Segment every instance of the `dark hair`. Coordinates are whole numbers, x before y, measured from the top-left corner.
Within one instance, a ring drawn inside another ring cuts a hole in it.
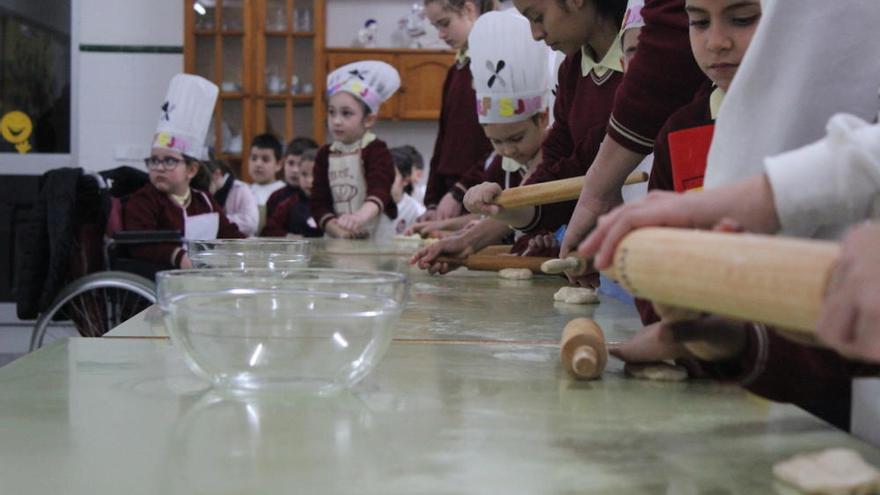
[[[195,160],[186,164],[194,163],[198,166],[196,175],[190,180],[190,187],[196,189],[206,192],[209,192],[212,179],[211,174],[206,163],[200,161]]]
[[[202,162],[209,173],[213,174],[217,170],[221,171],[224,175],[228,174],[234,176],[235,178],[235,174],[228,164],[228,163],[223,160],[214,159]]]
[[[610,19],[618,25],[622,24],[627,5],[627,0],[592,0],[598,15],[601,17]],[[557,0],[558,5],[559,4],[563,11],[568,11],[566,0]]]
[[[497,0],[424,0],[424,5],[427,5],[431,3],[443,3],[443,9],[460,13],[466,3],[472,3],[477,7],[479,15],[491,11],[496,10],[498,6]]]
[[[305,151],[312,149],[317,149],[319,146],[315,140],[309,137],[295,137],[287,145],[284,152],[285,156],[291,155],[298,156],[303,155]]]
[[[414,169],[423,169],[424,165],[423,158],[416,148],[410,145],[405,145],[389,149],[390,150],[394,164],[401,175],[405,179],[411,176]],[[404,190],[407,194],[412,194],[413,188],[409,183]]]
[[[300,156],[300,163],[307,161],[314,162],[316,159],[318,148],[311,148],[304,151]]]
[[[282,157],[282,144],[272,133],[264,133],[254,137],[251,142],[251,148],[269,149],[273,151],[275,158],[280,161]]]

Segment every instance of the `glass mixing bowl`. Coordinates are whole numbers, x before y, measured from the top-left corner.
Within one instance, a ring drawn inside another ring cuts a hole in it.
[[[320,392],[328,392],[351,387],[372,370],[383,356],[391,341],[393,329],[406,303],[407,293],[406,277],[400,273],[320,269],[301,269],[288,271],[264,270],[204,269],[160,272],[157,277],[159,302],[166,328],[174,343],[183,353],[190,369],[219,387],[256,390],[296,388]]]
[[[311,258],[311,241],[299,239],[269,238],[252,238],[246,239],[186,240],[187,251],[194,268],[227,268],[285,270],[307,266]]]

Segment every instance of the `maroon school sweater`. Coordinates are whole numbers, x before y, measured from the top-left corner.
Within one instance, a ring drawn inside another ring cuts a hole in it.
[[[745,350],[736,360],[720,363],[701,363],[710,376],[737,383],[753,393],[774,401],[792,403],[844,430],[849,430],[852,394],[852,378],[880,375],[880,366],[867,364],[849,360],[827,349],[802,345],[789,340],[762,325],[745,324],[747,337]]]
[[[395,179],[395,167],[389,150],[385,142],[375,139],[361,150],[362,161],[365,171],[365,176],[367,187],[366,200],[371,201],[379,207],[379,211],[392,219],[397,218],[397,209],[391,195],[391,188]],[[323,230],[326,223],[337,216],[334,210],[334,203],[329,183],[328,170],[329,165],[330,145],[325,145],[319,149],[315,160],[314,179],[311,201],[312,216],[317,220],[319,227]]]
[[[429,209],[436,207],[444,195],[455,186],[462,195],[471,187],[485,181],[485,162],[493,149],[478,120],[475,92],[469,62],[460,66],[454,64],[448,71],[443,88],[439,128],[432,157],[424,202]]]
[[[651,174],[648,185],[648,190],[661,190],[682,192],[702,186],[702,178],[705,170],[714,122],[711,117],[710,100],[713,88],[709,82],[699,89],[694,101],[677,110],[666,122],[657,137]],[[636,298],[635,302],[644,326],[660,320],[650,301]],[[689,143],[687,138],[698,135],[701,139],[697,142]],[[670,142],[675,150],[675,161],[670,152]],[[676,187],[676,178],[680,187]]]
[[[642,13],[645,23],[640,34],[638,50],[614,98],[614,110],[608,128],[608,134],[622,146],[632,151],[646,155],[652,152],[655,138],[666,120],[674,111],[691,101],[698,89],[707,79],[694,60],[689,42],[688,23],[684,0],[646,0]]]
[[[526,182],[532,184],[584,175],[595,157],[605,134],[612,107],[615,92],[624,75],[615,71],[608,72],[601,79],[592,71],[586,76],[581,75],[581,51],[564,59],[559,69],[558,83],[554,113],[555,120],[542,145],[542,161]],[[576,201],[537,206],[535,219],[521,231],[529,232],[539,230],[554,231],[568,222],[575,207]]]
[[[124,206],[123,222],[124,230],[159,230],[184,232],[185,222],[182,208],[167,195],[148,183],[132,195]],[[213,212],[219,213],[218,238],[245,238],[236,225],[230,222],[219,205],[209,194],[192,189],[190,203],[186,209],[186,215],[191,216]],[[160,265],[166,265],[178,267],[183,253],[179,243],[163,243],[131,246],[128,250],[132,257]]]

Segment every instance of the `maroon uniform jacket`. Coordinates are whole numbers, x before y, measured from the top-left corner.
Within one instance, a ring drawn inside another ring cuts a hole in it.
[[[581,61],[581,51],[565,58],[559,69],[557,93],[554,109],[554,124],[548,132],[542,146],[542,162],[525,183],[529,184],[538,183],[584,175],[591,164],[605,135],[616,90],[624,76],[621,72],[609,71],[599,78],[593,70],[586,76],[582,76]],[[544,231],[554,231],[568,222],[574,209],[576,201],[563,202],[536,207],[536,215],[531,224],[520,230],[525,232]]]
[[[439,129],[430,163],[430,170],[424,202],[429,209],[436,207],[444,195],[452,189],[457,188],[459,194],[463,195],[467,189],[484,181],[485,162],[492,151],[492,147],[479,123],[476,104],[476,97],[469,62],[461,65],[455,64],[449,69],[443,88]]]
[[[676,110],[691,101],[698,89],[707,79],[694,60],[690,45],[688,30],[688,18],[684,8],[685,0],[646,0],[642,13],[645,23],[640,33],[638,49],[615,96],[613,112],[608,128],[608,135],[621,145],[635,152],[646,155],[652,152],[655,138],[666,120]]]
[[[185,221],[183,209],[167,195],[148,183],[132,195],[124,206],[123,226],[125,230],[154,230],[177,231],[184,233]],[[219,204],[209,195],[193,188],[190,202],[186,209],[186,216],[192,216],[214,212],[219,213],[219,221],[218,238],[243,238],[244,236],[235,225],[228,220]],[[178,267],[184,253],[179,243],[162,243],[160,244],[149,244],[129,247],[129,252],[132,257],[157,264]]]

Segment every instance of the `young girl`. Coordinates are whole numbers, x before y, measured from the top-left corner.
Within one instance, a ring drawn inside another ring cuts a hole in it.
[[[133,194],[125,205],[123,220],[125,230],[178,230],[188,239],[244,238],[236,226],[229,221],[218,204],[206,192],[190,188],[189,182],[196,174],[200,165],[198,160],[206,157],[204,143],[218,93],[218,86],[198,76],[179,74],[172,79],[152,147],[151,156],[145,160],[151,182]],[[138,245],[129,249],[131,256],[159,265],[187,268],[193,267],[183,247],[177,243]]]
[[[332,143],[321,148],[316,156],[312,204],[312,210],[320,228],[329,236],[339,238],[393,238],[394,227],[391,221],[397,217],[396,205],[391,196],[391,188],[394,181],[395,171],[391,155],[385,143],[377,139],[370,129],[375,125],[380,105],[394,94],[401,84],[396,69],[385,63],[376,61],[362,61],[346,65],[332,72],[327,78],[328,110],[328,125],[333,139]]]
[[[455,64],[449,69],[443,88],[439,129],[430,165],[428,182],[424,202],[428,210],[421,220],[441,220],[457,216],[463,213],[462,203],[463,197],[468,188],[483,181],[485,162],[491,151],[491,146],[480,128],[476,114],[476,102],[472,76],[468,61],[467,40],[472,27],[480,15],[496,8],[495,0],[425,0],[425,13],[443,41],[458,52]]]
[[[551,88],[549,66],[550,50],[543,44],[531,39],[529,22],[521,16],[505,12],[494,12],[483,15],[475,24],[469,38],[479,121],[497,154],[487,172],[490,182],[477,187],[491,187],[499,190],[517,186],[536,169],[541,161],[541,147],[548,121],[548,100]],[[511,229],[506,223],[491,219],[484,219],[475,226],[455,236],[444,239],[416,253],[412,261],[432,272],[446,272],[450,267],[446,264],[437,264],[433,261],[441,252],[461,257],[491,244],[498,244],[511,234]]]

